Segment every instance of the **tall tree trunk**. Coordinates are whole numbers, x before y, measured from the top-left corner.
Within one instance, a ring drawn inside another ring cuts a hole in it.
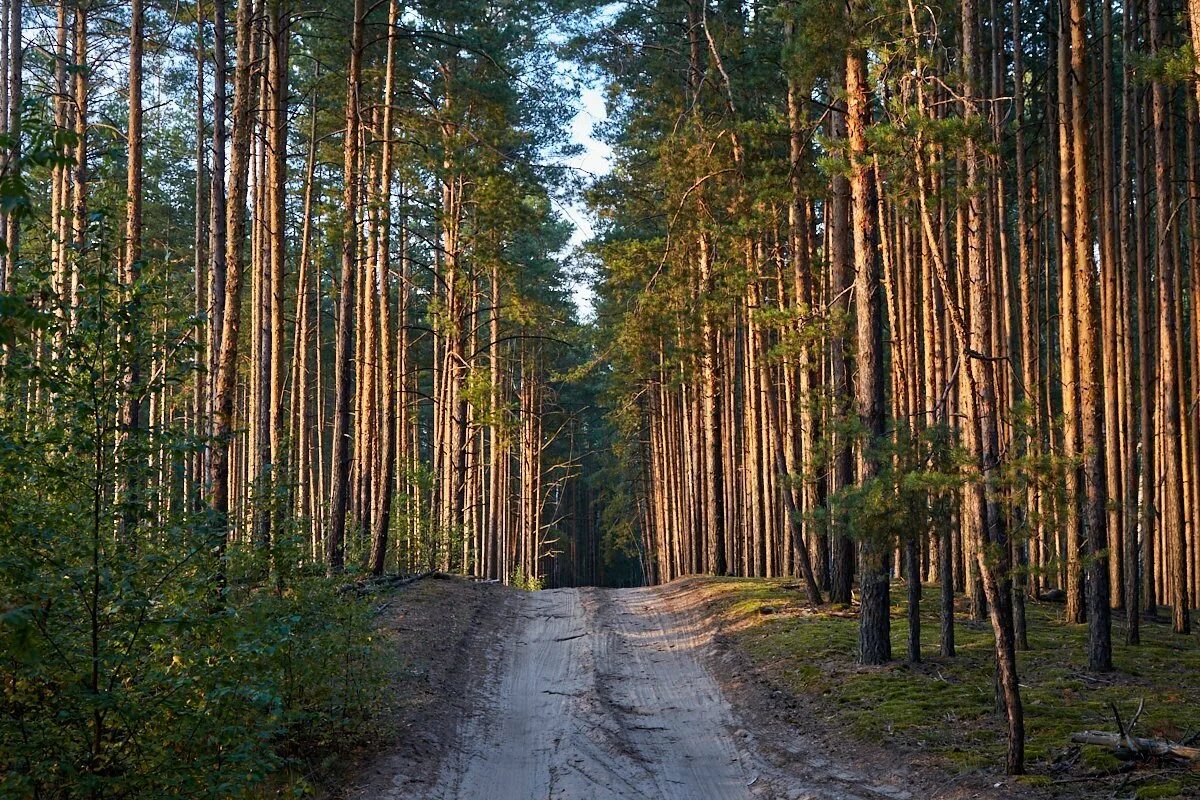
[[[1016,215],[1019,296],[1018,304],[1021,374],[1021,397],[1028,415],[1028,433],[1020,444],[1027,456],[1038,450],[1037,432],[1041,423],[1038,398],[1038,346],[1036,326],[1037,278],[1030,250],[1028,182],[1024,134],[1025,96],[1020,0],[1012,0],[1012,15],[1014,104],[1016,117],[1015,131]],[[1030,539],[1037,534],[1033,519],[1039,500],[1036,482],[1031,480],[1024,497],[1023,529],[1020,535],[1013,537],[1018,566],[1014,603],[1014,632],[1017,649],[1029,650],[1026,625],[1025,598],[1028,587]]]
[[[230,154],[229,193],[225,201],[225,296],[213,401],[213,449],[210,464],[210,504],[215,515],[214,526],[218,539],[218,557],[221,563],[217,581],[219,589],[224,587],[224,557],[230,534],[230,495],[231,489],[230,450],[236,390],[238,341],[241,319],[241,291],[246,230],[246,204],[250,146],[251,0],[239,0],[236,19],[236,45],[237,59],[234,78],[234,100]]]
[[[293,513],[308,524],[312,558],[319,559],[322,555],[319,548],[321,526],[318,512],[320,495],[318,490],[317,471],[313,462],[315,456],[312,406],[314,397],[311,383],[311,349],[315,326],[320,325],[319,310],[314,300],[319,294],[319,281],[311,278],[312,247],[317,143],[317,98],[314,92],[309,105],[308,150],[305,169],[296,304],[296,324],[294,329],[292,391],[294,474],[296,495]],[[319,69],[314,69],[314,79],[319,76]],[[318,392],[314,398],[320,403],[321,397]]]
[[[216,490],[213,480],[216,476],[212,469],[213,449],[216,430],[216,387],[220,358],[225,313],[227,268],[226,261],[228,241],[227,230],[226,160],[227,140],[226,130],[227,70],[226,25],[225,0],[214,0],[214,82],[210,216],[211,241],[209,250],[211,259],[208,289],[206,352],[206,374],[208,382],[206,393],[209,441],[205,454],[206,493],[211,496]]]
[[[24,51],[23,6],[22,0],[8,0],[8,18],[7,22],[8,48],[7,96],[5,100],[8,116],[5,126],[10,142],[7,159],[19,169],[22,157],[22,121],[24,97]],[[19,258],[20,248],[21,215],[5,211],[4,218],[4,250],[0,263],[0,293],[8,289],[12,272]]]
[[[1170,106],[1166,86],[1159,80],[1152,85],[1152,110],[1154,122],[1156,209],[1156,252],[1158,265],[1160,369],[1162,396],[1162,447],[1163,451],[1162,476],[1165,505],[1162,510],[1163,529],[1170,544],[1171,585],[1173,598],[1173,623],[1176,633],[1190,632],[1186,573],[1186,522],[1183,491],[1183,454],[1180,446],[1181,426],[1178,341],[1179,309],[1177,290],[1177,265],[1172,246],[1171,210],[1174,206],[1170,167],[1171,139],[1167,129]],[[1156,54],[1166,47],[1163,16],[1159,0],[1150,0],[1149,7],[1152,49]]]
[[[1059,183],[1057,187],[1059,200],[1060,303],[1059,318],[1062,348],[1059,362],[1062,376],[1063,453],[1068,459],[1065,477],[1065,503],[1064,514],[1066,530],[1066,616],[1069,622],[1082,623],[1085,617],[1084,584],[1081,561],[1080,470],[1074,462],[1081,457],[1079,400],[1080,382],[1078,373],[1081,365],[1078,344],[1079,292],[1086,292],[1088,284],[1078,284],[1076,224],[1080,219],[1075,207],[1073,147],[1075,138],[1072,93],[1083,88],[1072,80],[1069,20],[1064,16],[1060,23],[1058,39],[1058,94],[1057,98]]]
[[[1146,462],[1153,449],[1153,414],[1150,399],[1154,380],[1151,369],[1147,290],[1148,282],[1143,270],[1133,226],[1141,227],[1135,215],[1131,184],[1136,177],[1140,185],[1142,174],[1136,169],[1142,125],[1140,109],[1135,105],[1131,39],[1137,4],[1122,15],[1122,132],[1120,154],[1121,174],[1119,200],[1121,256],[1128,266],[1122,267],[1122,281],[1128,291],[1130,269],[1135,273],[1138,318],[1132,322],[1137,330],[1139,359],[1136,392],[1138,396],[1137,421],[1139,462],[1136,489],[1131,473],[1129,490],[1130,522],[1124,538],[1124,599],[1126,623],[1126,644],[1140,645],[1141,579],[1139,564],[1139,537],[1144,541],[1153,518],[1150,501],[1153,491],[1153,471]],[[1139,186],[1137,206],[1139,217],[1145,194],[1144,187]],[[1132,403],[1136,388],[1131,385],[1126,396]],[[1126,469],[1133,470],[1136,462],[1130,457]],[[1136,524],[1133,515],[1136,500]]]
[[[701,406],[704,474],[703,495],[704,500],[703,533],[706,544],[705,561],[708,570],[717,575],[722,575],[727,573],[724,521],[720,500],[723,493],[722,452],[720,392],[717,386],[722,377],[719,372],[717,335],[706,300],[713,293],[712,256],[707,235],[701,234],[698,246],[701,316]]]
[[[992,340],[992,288],[984,259],[980,199],[978,190],[979,149],[971,136],[966,141],[967,271],[970,330],[966,348],[970,372],[972,415],[967,418],[979,451],[980,485],[968,494],[974,507],[966,513],[976,513],[982,524],[978,526],[983,540],[975,551],[994,633],[998,681],[1008,719],[1008,749],[1005,767],[1010,775],[1024,772],[1024,725],[1017,670],[1011,603],[1010,553],[1003,515],[994,483],[999,466],[999,432],[994,358],[977,348],[990,348]],[[975,85],[977,73],[978,24],[975,0],[965,0],[962,5],[962,67],[964,75],[963,101],[966,120],[969,125],[976,115]]]
[[[277,494],[286,474],[284,462],[284,319],[286,252],[286,219],[288,118],[289,34],[290,21],[283,0],[273,0],[268,19],[268,119],[267,202],[268,274],[266,288],[270,318],[263,321],[268,330],[267,367],[267,424],[269,465],[265,476],[268,508],[264,518],[268,526],[264,540],[269,545],[271,518],[282,518],[284,505],[278,502]]]
[[[1097,272],[1094,261],[1090,202],[1091,194],[1085,109],[1087,101],[1086,23],[1083,0],[1070,0],[1071,67],[1074,87],[1071,96],[1073,177],[1076,286],[1078,307],[1079,387],[1084,486],[1084,528],[1087,538],[1088,658],[1093,671],[1108,671],[1112,669],[1109,576],[1106,529],[1108,518],[1105,465],[1104,423],[1100,378],[1102,355],[1098,341],[1100,316],[1094,287]]]
[[[379,295],[380,327],[380,378],[382,394],[381,456],[380,497],[373,526],[374,536],[369,566],[372,573],[379,576],[383,571],[387,554],[394,488],[394,476],[396,439],[392,422],[396,414],[397,390],[393,370],[390,276],[391,249],[390,244],[393,168],[393,127],[394,79],[399,16],[399,0],[391,0],[389,5],[387,47],[383,101],[382,144],[379,193],[381,206],[380,237],[377,256],[375,281]]]
[[[837,327],[831,335],[828,347],[829,355],[832,406],[830,410],[834,423],[830,425],[834,432],[832,476],[830,498],[853,484],[853,453],[840,426],[835,422],[844,419],[850,395],[849,372],[846,333],[841,329],[849,315],[853,279],[850,246],[850,188],[848,179],[839,173],[831,178],[830,198],[826,205],[831,275],[830,307],[827,311]],[[853,542],[848,535],[836,505],[831,509],[831,575],[830,602],[848,605],[851,601],[855,559]],[[844,137],[846,130],[846,114],[834,109],[830,116],[831,132],[834,139]],[[844,75],[839,77],[835,84],[844,86]],[[830,94],[837,95],[837,85]]]
[[[128,109],[125,244],[120,276],[120,280],[129,318],[124,338],[127,348],[127,364],[123,382],[122,437],[129,451],[125,453],[125,474],[123,478],[121,534],[127,545],[132,545],[141,512],[142,457],[139,452],[138,432],[141,426],[141,360],[140,351],[141,325],[139,288],[142,254],[142,187],[143,153],[142,65],[144,46],[144,17],[143,0],[132,0],[130,7],[131,23],[129,34],[130,54],[128,77]]]
[[[347,76],[346,125],[343,144],[343,208],[340,280],[338,290],[338,313],[335,350],[335,392],[332,455],[330,528],[326,540],[326,567],[330,575],[340,574],[344,567],[344,548],[348,507],[350,496],[350,468],[353,455],[351,446],[350,409],[354,367],[351,359],[353,332],[353,307],[355,276],[358,268],[359,248],[358,214],[360,151],[360,102],[364,16],[364,0],[354,0],[349,65]]]
[[[192,434],[201,442],[207,431],[205,419],[207,408],[207,363],[206,350],[208,338],[204,320],[207,304],[209,263],[208,259],[209,213],[208,200],[210,189],[207,172],[205,108],[206,104],[205,45],[205,20],[203,6],[197,8],[195,51],[196,75],[195,141],[195,182],[193,292],[194,298],[193,313],[196,321],[193,330],[193,340],[200,358],[204,359],[202,368],[196,370],[193,377]],[[189,470],[190,500],[197,502],[203,498],[202,486],[204,471],[204,447],[199,447],[194,454]]]
[[[855,279],[854,283],[856,343],[855,407],[866,435],[858,450],[858,476],[860,483],[872,480],[879,471],[878,449],[884,442],[884,403],[881,292],[877,263],[873,203],[873,172],[868,161],[866,136],[871,114],[864,50],[852,49],[846,59],[847,119],[847,136],[851,161],[850,178]],[[865,540],[860,544],[860,597],[859,660],[865,664],[879,664],[891,660],[890,623],[890,543]]]

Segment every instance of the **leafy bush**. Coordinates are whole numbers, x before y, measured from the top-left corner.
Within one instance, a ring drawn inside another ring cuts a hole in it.
[[[288,537],[288,522],[280,521],[270,553],[262,553],[238,536],[227,552],[203,502],[198,467],[204,441],[183,423],[150,424],[131,432],[121,422],[130,360],[151,352],[178,352],[193,320],[169,307],[153,309],[155,318],[169,323],[142,331],[132,302],[110,280],[102,247],[104,219],[97,216],[94,247],[75,254],[81,285],[69,310],[52,280],[33,265],[22,265],[20,294],[7,295],[0,309],[19,308],[0,353],[0,798],[229,798],[302,793],[306,788],[287,777],[289,767],[317,752],[331,753],[352,744],[382,694],[383,673],[366,601],[338,594],[334,583],[300,566],[300,545]],[[187,355],[162,363],[136,391],[186,404],[194,368]],[[143,311],[155,293],[137,286]]]
[[[528,591],[541,591],[544,587],[544,581],[540,578],[530,575],[526,575],[519,565],[514,570],[509,583],[516,588]]]

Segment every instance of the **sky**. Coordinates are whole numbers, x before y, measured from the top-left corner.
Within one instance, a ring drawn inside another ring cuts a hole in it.
[[[585,85],[574,101],[574,113],[570,127],[571,141],[583,148],[579,154],[565,160],[567,165],[579,171],[585,178],[608,173],[610,167],[611,149],[593,136],[595,126],[606,118],[604,98],[601,89],[597,86]],[[592,235],[592,221],[585,206],[578,200],[559,209],[575,228],[570,245],[574,248],[586,242]],[[590,284],[583,275],[574,282],[573,294],[581,319],[590,320],[593,315],[593,294]]]

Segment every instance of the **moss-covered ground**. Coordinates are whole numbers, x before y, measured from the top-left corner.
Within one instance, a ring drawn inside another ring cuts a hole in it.
[[[961,608],[956,625],[957,653],[953,659],[938,655],[937,589],[925,586],[921,634],[923,662],[904,663],[908,633],[903,585],[893,587],[892,643],[896,661],[884,667],[859,667],[855,662],[857,619],[852,609],[808,609],[796,584],[778,580],[714,579],[706,583],[729,638],[772,683],[814,703],[826,726],[866,740],[922,751],[952,770],[996,770],[1003,764],[1005,744],[1002,721],[995,709],[993,641],[990,625],[969,622]],[[1168,624],[1143,623],[1141,646],[1124,645],[1124,624],[1114,621],[1114,673],[1090,674],[1085,654],[1086,626],[1063,623],[1062,604],[1030,602],[1027,615],[1031,650],[1018,654],[1025,714],[1028,775],[1021,780],[1054,796],[1153,797],[1200,797],[1200,773],[1160,764],[1129,768],[1102,748],[1071,745],[1071,733],[1088,729],[1116,731],[1110,703],[1116,703],[1127,721],[1143,697],[1146,706],[1138,725],[1138,735],[1184,740],[1200,731],[1200,641],[1197,636],[1175,636]]]

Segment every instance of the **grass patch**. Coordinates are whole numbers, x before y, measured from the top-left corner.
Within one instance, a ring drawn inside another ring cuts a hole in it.
[[[993,642],[990,625],[970,623],[961,608],[956,627],[957,657],[945,660],[938,653],[937,588],[924,589],[921,637],[924,661],[915,665],[899,660],[879,668],[855,664],[858,620],[851,609],[806,610],[795,584],[785,580],[713,579],[706,585],[729,625],[734,644],[783,689],[818,700],[827,724],[861,738],[931,753],[952,770],[995,770],[1002,766],[1005,752],[1004,729],[995,708]],[[1200,651],[1196,636],[1175,636],[1166,624],[1143,624],[1141,646],[1125,646],[1123,626],[1114,623],[1114,673],[1089,674],[1086,661],[1086,626],[1062,623],[1062,605],[1030,602],[1027,611],[1031,650],[1018,655],[1026,722],[1027,786],[1048,785],[1055,778],[1110,772],[1121,764],[1101,748],[1071,746],[1070,733],[1087,729],[1116,730],[1109,704],[1115,701],[1127,720],[1142,696],[1148,705],[1137,728],[1142,736],[1161,736],[1177,741],[1200,730]],[[1200,773],[1147,776],[1137,781],[1137,797],[1200,796]],[[908,633],[902,589],[893,590],[892,642],[895,655],[904,657]]]

